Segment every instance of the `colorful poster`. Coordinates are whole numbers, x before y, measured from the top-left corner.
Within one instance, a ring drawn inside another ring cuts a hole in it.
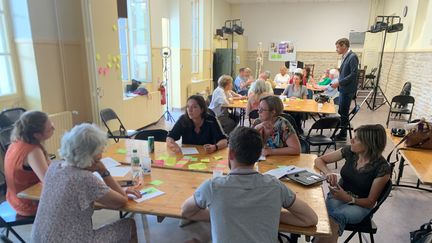
[[[296,51],[294,45],[292,41],[281,41],[279,42],[271,42],[269,46],[269,61],[295,61],[296,59]]]

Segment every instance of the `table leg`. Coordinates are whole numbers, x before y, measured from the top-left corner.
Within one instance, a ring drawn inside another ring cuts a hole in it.
[[[157,216],[157,222],[160,223],[164,220],[165,217],[161,216]]]

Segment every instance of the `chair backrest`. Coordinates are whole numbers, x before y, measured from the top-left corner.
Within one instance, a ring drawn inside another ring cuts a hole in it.
[[[374,208],[369,212],[368,217],[371,218],[372,218],[373,215],[379,208],[388,197],[392,189],[392,183],[391,178],[386,184],[377,200],[377,202]]]
[[[11,126],[15,123],[26,110],[22,108],[11,108],[13,109],[8,109],[1,112],[0,115],[0,128],[3,128]]]
[[[297,126],[296,123],[295,119],[289,114],[285,113],[281,113],[283,114],[278,115],[283,117],[287,120],[288,120],[293,127],[297,134],[298,137],[300,135],[300,131]]]
[[[412,112],[415,101],[415,98],[411,96],[407,95],[397,95],[393,97],[391,101],[391,107],[399,107],[399,108],[403,107],[407,107],[409,105],[407,104],[412,104],[411,109]]]
[[[402,89],[400,95],[410,95],[411,91],[411,82],[405,82],[405,84],[404,84]]]
[[[9,126],[11,127],[4,128],[0,130],[0,147],[3,152],[6,153],[7,149],[9,146],[11,142],[11,139],[10,139],[13,128],[13,126]]]
[[[329,137],[333,138],[335,135],[340,125],[340,117],[336,117],[334,116],[332,117],[324,117],[316,121],[311,127],[308,133],[307,137],[309,137],[311,133],[312,130],[321,130],[321,135],[323,131],[324,130],[328,130],[332,129],[334,130],[331,136]]]
[[[166,130],[160,129],[156,129],[154,130],[143,130],[138,133],[134,138],[138,140],[147,140],[149,136],[154,136],[155,141],[164,142],[166,141],[167,136],[168,132]]]
[[[108,130],[109,135],[113,135],[113,133],[110,128],[108,124],[109,121],[113,120],[117,120],[119,124],[119,128],[117,129],[121,132],[119,133],[126,133],[126,130],[121,121],[117,115],[112,109],[108,108],[101,110],[100,113],[101,120],[102,120],[105,126]]]
[[[375,75],[376,71],[377,71],[377,67],[374,67],[368,75]]]
[[[303,137],[299,137],[299,140],[301,148],[301,153],[305,153],[310,154],[310,145]]]
[[[207,109],[207,113],[212,116],[216,118],[216,116],[215,112],[211,109]]]
[[[252,119],[257,119],[259,116],[258,110],[252,110],[249,114],[249,118]]]
[[[356,115],[360,110],[361,106],[360,108],[360,105],[355,105],[353,109],[350,111],[349,116],[349,121],[351,121]]]
[[[305,64],[304,66],[305,70],[306,68],[310,68],[310,73],[313,77],[314,72],[314,68],[315,64]]]
[[[6,181],[4,173],[0,170],[0,194],[1,196],[5,196],[6,195],[7,185],[6,186]]]

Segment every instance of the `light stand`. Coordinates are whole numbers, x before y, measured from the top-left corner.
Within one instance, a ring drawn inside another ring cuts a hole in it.
[[[171,49],[168,47],[163,47],[161,50],[161,55],[163,59],[163,79],[165,83],[165,87],[166,105],[166,109],[165,111],[159,119],[159,120],[163,117],[165,117],[166,121],[172,122],[175,123],[175,120],[171,114],[169,110],[169,104],[168,85],[168,59],[171,55]]]
[[[386,41],[387,33],[392,33],[400,31],[403,29],[403,25],[400,22],[401,18],[398,16],[377,16],[375,25],[371,26],[371,29],[367,32],[376,33],[384,31],[384,36],[381,50],[380,59],[378,70],[376,78],[376,82],[374,83],[373,88],[366,97],[362,104],[366,101],[368,108],[374,111],[378,109],[383,105],[387,103],[390,107],[390,104],[384,93],[379,85],[381,75],[383,58],[385,46]],[[376,104],[376,100],[378,91],[378,88],[384,98],[384,102],[380,104]],[[398,19],[398,23],[394,24],[394,19]]]
[[[243,27],[242,29],[242,24],[240,20],[241,19],[235,19],[233,20],[227,20],[226,19],[225,24],[222,28],[223,33],[230,34],[232,35],[231,42],[231,76],[234,77],[235,75],[234,65],[235,61],[234,52],[234,33],[237,33],[238,35],[242,35],[244,31]]]

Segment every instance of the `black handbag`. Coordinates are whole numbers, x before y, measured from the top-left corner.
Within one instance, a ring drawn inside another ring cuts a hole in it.
[[[410,232],[410,237],[411,243],[432,243],[432,219],[427,223],[423,224],[420,228],[420,229]]]

